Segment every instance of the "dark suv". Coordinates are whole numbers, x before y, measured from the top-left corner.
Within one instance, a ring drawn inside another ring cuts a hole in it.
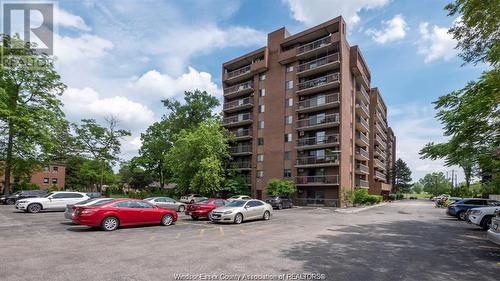
[[[293,203],[291,199],[289,197],[285,196],[267,196],[265,201],[269,204],[274,208],[280,209],[280,210],[284,208],[291,208],[293,207]]]
[[[3,196],[0,197],[0,202],[4,204],[13,205],[15,204],[17,200],[28,198],[42,197],[48,193],[46,190],[23,190],[15,192],[7,197]]]
[[[447,207],[447,214],[451,216],[455,216],[461,220],[465,220],[466,218],[466,214],[467,210],[474,208],[492,206],[498,206],[496,205],[500,203],[499,201],[488,199],[475,198],[471,199],[465,199],[457,201]]]

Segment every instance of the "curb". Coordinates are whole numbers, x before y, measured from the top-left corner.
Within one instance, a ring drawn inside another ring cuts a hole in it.
[[[334,212],[338,213],[351,214],[356,213],[367,210],[373,208],[387,205],[390,202],[385,202],[374,205],[368,206],[365,207],[352,210],[349,210],[352,208],[342,209],[335,209]]]

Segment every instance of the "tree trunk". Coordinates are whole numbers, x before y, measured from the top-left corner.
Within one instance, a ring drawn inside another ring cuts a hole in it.
[[[100,182],[98,188],[98,192],[102,192],[103,181],[104,175],[104,166],[102,162],[101,164],[101,169]]]
[[[8,196],[10,191],[11,169],[12,164],[13,144],[13,140],[14,130],[13,125],[10,121],[9,124],[8,141],[7,150],[5,165],[4,184],[4,188],[3,193],[6,197]]]
[[[160,161],[158,169],[159,167],[160,185],[161,189],[164,189],[165,184],[163,171],[163,167],[162,162],[161,163]]]

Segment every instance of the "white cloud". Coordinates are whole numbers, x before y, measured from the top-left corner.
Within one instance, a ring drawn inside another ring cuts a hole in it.
[[[427,63],[440,59],[449,60],[456,56],[458,52],[455,48],[457,41],[453,39],[452,35],[448,33],[448,28],[443,27],[439,27],[435,25],[431,28],[429,28],[429,23],[425,22],[419,24],[419,31],[421,38],[418,42],[418,53],[425,56],[424,61]]]
[[[156,120],[154,114],[148,107],[140,103],[132,101],[127,98],[122,96],[106,97],[101,97],[98,92],[91,88],[87,87],[82,89],[74,88],[68,88],[63,94],[61,99],[64,105],[63,109],[71,119],[76,120],[83,118],[88,118],[103,119],[111,115],[116,118],[124,128],[129,129],[138,128],[143,129]]]
[[[175,78],[167,74],[163,74],[156,70],[151,70],[147,72],[140,77],[134,80],[130,85],[131,89],[135,92],[152,97],[156,99],[178,97],[182,95],[185,91],[204,90],[215,96],[221,96],[222,92],[220,88],[212,81],[212,77],[210,73],[197,71],[197,70],[189,66],[189,72]]]
[[[113,43],[96,35],[84,34],[78,37],[67,37],[56,34],[55,39],[55,47],[54,51],[59,63],[65,63],[72,64],[78,61],[88,62],[88,60],[100,58],[108,54],[108,51],[113,48]]]
[[[90,31],[91,29],[80,16],[75,15],[68,12],[62,9],[56,7],[54,15],[55,23],[63,27],[68,27],[73,28],[84,31]]]
[[[381,30],[367,29],[366,33],[372,36],[372,39],[379,44],[383,44],[401,39],[402,39],[406,36],[406,32],[408,28],[407,24],[402,15],[398,14],[393,18],[389,20],[382,22],[384,28]]]
[[[348,25],[354,25],[360,21],[359,11],[366,10],[378,8],[385,6],[391,0],[351,0],[347,1],[343,0],[317,0],[313,1],[309,0],[284,0],[289,6],[293,15],[294,19],[303,23],[308,26],[312,26],[333,18],[342,15],[346,21]]]

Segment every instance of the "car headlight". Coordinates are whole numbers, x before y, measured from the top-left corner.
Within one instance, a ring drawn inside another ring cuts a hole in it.
[[[18,201],[18,203],[26,203],[29,201],[25,200],[22,200]]]
[[[470,213],[470,215],[478,215],[482,213],[481,210],[471,210]]]
[[[227,210],[229,211],[226,211],[222,214],[226,214],[225,215],[233,213],[233,211],[231,210]]]

